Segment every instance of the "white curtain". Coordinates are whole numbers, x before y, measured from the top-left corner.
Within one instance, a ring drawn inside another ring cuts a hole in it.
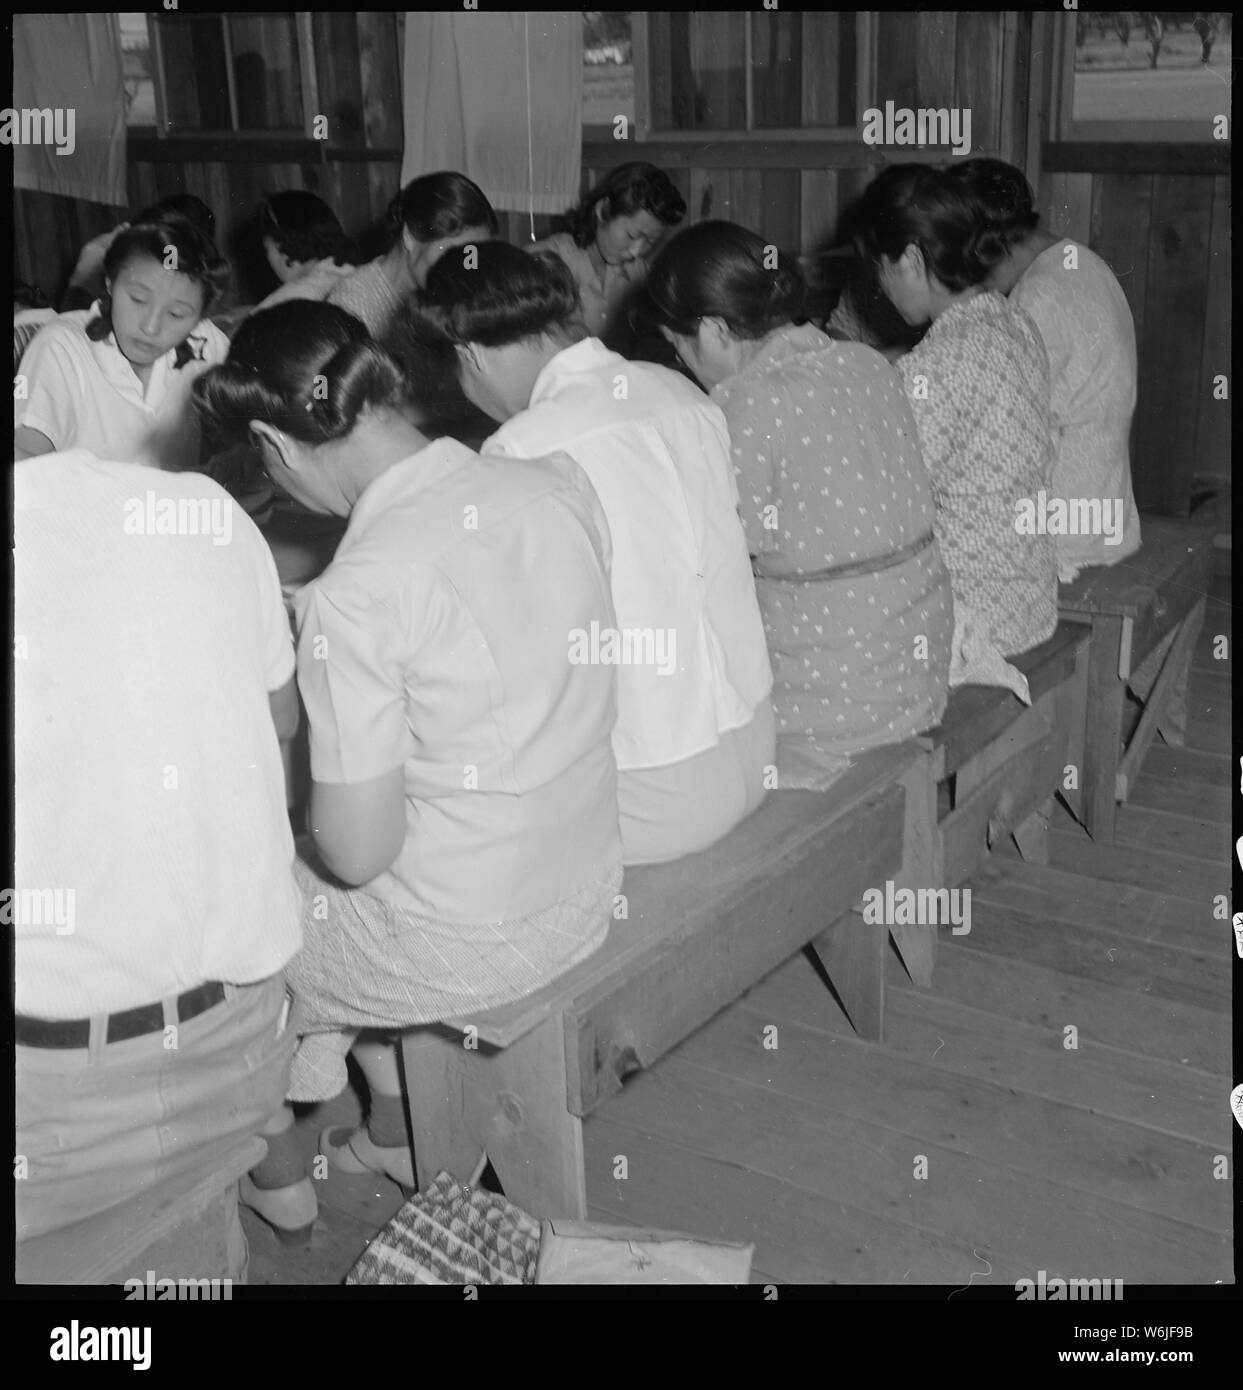
[[[117,14],[15,14],[13,47],[14,67],[14,186],[121,206],[126,205],[126,133],[122,50]],[[23,126],[36,143],[24,143]]]
[[[406,14],[403,78],[405,141],[401,183],[438,170],[456,170],[475,180],[496,209],[559,214],[578,201],[581,177],[583,26],[581,12],[465,12],[410,12]]]

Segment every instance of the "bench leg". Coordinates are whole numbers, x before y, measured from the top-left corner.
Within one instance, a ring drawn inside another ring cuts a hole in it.
[[[1047,865],[1049,861],[1049,824],[1053,809],[1054,797],[1049,797],[1030,815],[1013,829],[1012,837],[1023,860],[1030,863]]]
[[[421,1190],[443,1169],[462,1182],[469,1181],[483,1154],[488,1156],[507,1197],[534,1217],[584,1220],[587,1216],[581,1118],[568,1113],[564,1033],[562,1016],[557,1013],[503,1050],[468,1049],[460,1036],[422,1029],[403,1036],[403,1058],[418,1180]]]
[[[943,882],[941,870],[936,812],[936,788],[933,780],[930,757],[924,755],[913,762],[903,779],[906,794],[903,845],[903,863],[894,880],[896,888],[940,888]],[[925,988],[932,987],[937,936],[935,925],[895,925],[889,930],[912,983]]]
[[[1186,688],[1189,666],[1202,622],[1204,601],[1202,599],[1161,645],[1165,650],[1164,661],[1152,663],[1151,680],[1144,693],[1146,705],[1118,768],[1116,795],[1119,802],[1127,799],[1130,785],[1138,775],[1154,735],[1163,726],[1172,703],[1181,708],[1174,711],[1174,726],[1177,743],[1181,745],[1186,719]]]
[[[1184,621],[1182,632],[1183,647],[1165,709],[1159,715],[1157,729],[1167,746],[1184,747],[1188,714],[1188,688],[1195,647],[1203,625],[1206,601],[1201,600],[1192,610]]]
[[[1099,843],[1112,844],[1115,835],[1117,774],[1121,752],[1122,720],[1127,680],[1120,673],[1123,661],[1123,618],[1097,616],[1092,625],[1089,683],[1084,750],[1082,818],[1085,829]]]
[[[809,946],[824,968],[853,1028],[864,1039],[879,1043],[883,1042],[883,1011],[884,967],[888,933],[884,928],[865,922],[860,911],[855,910],[841,918]]]

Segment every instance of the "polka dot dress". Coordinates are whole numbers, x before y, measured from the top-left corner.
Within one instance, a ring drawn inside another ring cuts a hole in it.
[[[934,528],[934,503],[900,380],[883,357],[861,344],[835,342],[812,326],[783,328],[770,335],[757,357],[713,391],[729,422],[742,519],[757,572],[757,588],[774,670],[773,698],[781,741],[803,741],[829,765],[869,748],[905,738],[937,723],[945,704],[952,630],[952,602],[948,575],[936,543],[889,569],[837,578],[816,575],[835,566],[884,558],[918,541]]]

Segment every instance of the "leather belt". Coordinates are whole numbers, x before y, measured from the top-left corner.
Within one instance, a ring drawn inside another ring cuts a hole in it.
[[[23,1046],[64,1049],[85,1048],[90,1044],[90,1018],[71,1020],[44,1020],[18,1015],[15,1019],[15,1042]],[[166,1026],[162,1000],[107,1016],[107,1043],[119,1042],[161,1031]],[[209,982],[178,995],[176,1002],[177,1022],[185,1023],[225,1000],[225,989],[221,982]]]
[[[935,533],[930,531],[911,544],[885,556],[853,562],[816,571],[776,575],[765,573],[757,566],[753,566],[756,577],[772,582],[808,583],[841,579],[849,576],[876,573],[903,564],[929,547],[933,542]]]

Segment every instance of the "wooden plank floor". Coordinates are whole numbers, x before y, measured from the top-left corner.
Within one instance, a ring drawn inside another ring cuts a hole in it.
[[[1048,867],[996,855],[974,881],[970,935],[942,935],[933,990],[916,990],[891,956],[884,1047],[860,1041],[807,957],[789,962],[598,1110],[583,1126],[592,1219],[656,1226],[755,1244],[753,1277],[761,1282],[1002,1284],[1038,1276],[1121,1278],[1127,1283],[1208,1283],[1232,1280],[1230,1180],[1213,1176],[1218,1156],[1230,1154],[1229,924],[1213,917],[1213,895],[1229,892],[1229,662],[1213,658],[1213,638],[1230,630],[1229,581],[1218,579],[1194,661],[1186,749],[1154,745],[1119,820],[1115,846],[1101,848],[1063,814],[1054,824]],[[331,1175],[319,1185],[322,1218],[311,1248],[291,1255],[247,1212],[253,1283],[338,1282],[402,1198],[388,1180]],[[356,1120],[359,1103],[348,1094],[299,1123],[310,1153],[322,1124]],[[626,1157],[626,1179],[613,1178],[618,1156]],[[764,1046],[767,1026],[776,1026],[776,1049]]]

